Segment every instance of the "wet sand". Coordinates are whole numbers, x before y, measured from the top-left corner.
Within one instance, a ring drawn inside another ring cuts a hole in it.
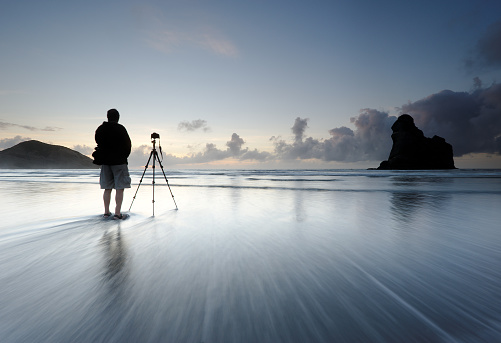
[[[0,333],[1,342],[160,342],[493,342],[501,339],[501,241],[499,227],[501,220],[501,190],[499,178],[453,178],[434,175],[324,175],[241,175],[222,172],[218,174],[189,175],[171,179],[171,186],[179,208],[177,212],[166,186],[156,186],[155,218],[151,216],[151,185],[142,185],[129,219],[123,222],[101,219],[100,191],[92,174],[81,182],[70,182],[65,175],[40,180],[32,177],[22,182],[12,179],[0,181],[3,223],[0,232]],[[128,208],[135,189],[135,185],[126,195],[123,208]]]

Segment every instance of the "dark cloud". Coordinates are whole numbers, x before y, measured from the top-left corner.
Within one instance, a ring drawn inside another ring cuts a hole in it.
[[[494,84],[487,88],[478,88],[470,93],[445,90],[418,101],[401,106],[402,113],[409,113],[415,120],[416,125],[428,136],[438,135],[446,139],[453,147],[455,156],[460,156],[471,153],[501,153],[501,84]]]
[[[354,131],[349,128],[343,126],[343,127],[336,128],[329,130],[331,138],[325,141],[325,160],[334,161],[348,161],[353,160],[356,155],[358,149]]]
[[[291,128],[294,137],[290,142],[275,136],[269,139],[275,147],[272,153],[244,148],[245,140],[234,132],[226,145],[226,149],[219,149],[215,144],[207,143],[204,150],[181,158],[171,155],[165,155],[165,162],[171,165],[205,163],[232,158],[240,160],[269,161],[292,161],[313,159],[328,162],[334,161],[341,162],[379,161],[387,159],[392,147],[391,128],[397,117],[386,112],[368,108],[360,111],[359,115],[349,119],[354,129],[343,126],[328,130],[330,137],[323,139],[317,139],[306,135],[309,119],[297,117]],[[408,103],[400,108],[400,112],[410,114],[414,119],[417,126],[429,137],[436,135],[443,137],[453,146],[455,156],[473,153],[501,154],[501,85],[494,84],[487,88],[483,88],[481,79],[475,78],[472,92],[454,92],[447,89],[415,102]],[[136,166],[146,163],[150,149],[146,145],[133,150],[130,160],[136,161]]]
[[[11,147],[24,141],[27,141],[32,139],[27,137],[22,137],[18,135],[13,138],[10,138],[0,139],[0,150],[6,149]]]
[[[13,123],[0,122],[0,129],[4,130],[12,127],[16,127],[23,128],[30,131],[56,131],[61,130],[61,128],[55,127],[51,127],[39,128],[31,126],[15,124]]]
[[[202,131],[206,132],[210,131],[210,129],[207,125],[207,121],[201,119],[197,119],[190,122],[188,121],[183,121],[178,124],[178,130],[183,131],[195,131],[199,129],[204,130]]]
[[[392,146],[391,135],[392,132],[391,127],[396,120],[396,116],[391,116],[386,112],[379,111],[374,109],[363,109],[358,117],[353,117],[350,121],[356,126],[355,137],[357,143],[358,153],[358,158],[363,161],[368,160],[378,160],[382,158],[386,158]]]
[[[277,157],[288,160],[293,159],[319,159],[325,161],[351,162],[379,160],[386,158],[391,150],[391,126],[397,117],[390,117],[388,113],[370,109],[363,109],[359,116],[351,118],[351,122],[355,125],[356,131],[346,127],[340,127],[329,130],[331,137],[327,139],[317,139],[310,137],[305,137],[305,132],[307,119],[296,118],[294,125],[292,129],[294,136],[294,143],[289,143],[278,138],[273,138]]]
[[[294,124],[292,128],[292,131],[295,137],[295,142],[301,142],[304,136],[304,133],[307,127],[308,118],[302,119],[299,117],[297,117]]]
[[[474,77],[473,80],[473,88],[471,89],[476,90],[482,89],[483,84],[480,78],[478,77]]]
[[[241,152],[241,148],[244,143],[245,143],[243,139],[237,134],[233,133],[230,141],[227,142],[226,145],[233,156],[239,156]]]
[[[478,41],[474,48],[473,56],[467,59],[465,64],[468,69],[473,70],[497,68],[501,68],[501,20],[490,25],[483,36]]]
[[[501,20],[488,27],[486,34],[478,41],[477,46],[477,50],[480,56],[487,65],[497,67],[501,67]]]
[[[323,159],[322,152],[324,143],[318,140],[311,137],[308,137],[304,139],[300,139],[296,136],[293,143],[288,143],[283,140],[275,140],[275,152],[276,156],[280,159],[288,160],[301,159]]]
[[[263,162],[273,158],[272,154],[268,152],[262,151],[261,152],[256,149],[252,150],[245,149],[245,150],[241,155],[239,159],[243,161],[244,160],[253,160]]]

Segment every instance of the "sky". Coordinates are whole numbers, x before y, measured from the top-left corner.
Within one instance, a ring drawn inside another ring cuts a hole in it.
[[[122,0],[118,1],[2,1],[0,7],[0,151],[28,139],[65,146],[90,155],[95,146],[94,135],[96,128],[105,120],[107,109],[116,108],[121,114],[120,123],[127,127],[133,146],[129,166],[143,167],[152,148],[150,134],[159,133],[165,166],[169,168],[357,168],[376,167],[387,158],[391,149],[391,126],[400,114],[409,113],[427,137],[441,136],[453,146],[456,166],[460,168],[501,168],[501,2],[496,0],[452,1],[294,1],[213,1],[209,0],[149,1]]]

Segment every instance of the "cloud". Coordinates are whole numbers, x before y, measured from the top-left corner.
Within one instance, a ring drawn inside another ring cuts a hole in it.
[[[190,122],[188,121],[183,121],[178,124],[178,130],[181,131],[196,131],[197,129],[201,129],[205,132],[211,131],[207,124],[206,120],[198,119]]]
[[[51,127],[39,128],[31,126],[15,124],[14,123],[0,122],[0,128],[1,130],[5,130],[12,127],[16,127],[23,128],[30,131],[56,131],[61,130],[61,128],[55,127]]]
[[[465,63],[467,68],[475,70],[480,69],[488,69],[501,67],[501,20],[490,25],[483,36],[478,40],[474,48],[473,57],[470,57]]]
[[[429,96],[423,99],[403,105],[400,109],[400,114],[407,113],[414,117],[416,124],[428,138],[437,135],[442,137],[453,146],[455,156],[477,153],[501,154],[501,85],[494,84],[487,88],[482,88],[482,81],[477,77],[474,81],[474,90],[470,92],[456,92],[445,90]],[[317,139],[305,136],[305,131],[307,127],[307,119],[296,118],[292,129],[295,140],[291,143],[273,137],[276,157],[284,160],[305,159],[318,159],[324,161],[350,162],[383,160],[387,158],[392,146],[391,136],[392,132],[391,127],[397,116],[390,116],[389,113],[368,108],[361,110],[359,115],[351,118],[350,122],[355,126],[354,130],[344,126],[329,130],[330,138],[326,139]]]
[[[477,50],[480,56],[483,60],[486,65],[497,67],[501,67],[501,20],[488,27],[486,34],[480,38],[477,44]]]
[[[151,146],[145,145],[140,145],[142,146],[134,147],[132,148],[131,153],[128,158],[128,162],[130,166],[134,167],[145,166],[148,160],[151,150]]]
[[[0,150],[6,149],[11,147],[24,141],[27,141],[32,139],[28,137],[22,137],[18,135],[13,138],[10,138],[0,139]]]
[[[482,88],[482,82],[477,77],[474,81],[475,86],[473,92],[454,92],[447,89],[420,100],[403,105],[400,109],[400,114],[407,113],[413,117],[417,126],[424,132],[425,136],[430,137],[437,135],[442,137],[453,146],[455,156],[477,153],[501,154],[501,85],[494,84],[487,88]],[[289,144],[281,140],[275,140],[275,153],[283,159],[307,159],[314,158],[326,161],[350,162],[383,160],[387,158],[392,146],[391,136],[392,132],[391,127],[397,118],[384,112],[373,109],[363,109],[359,115],[350,119],[355,128],[341,127],[329,130],[331,137],[324,140],[304,137],[305,121],[296,120],[292,130],[295,136],[294,142]]]
[[[455,157],[473,153],[488,153],[501,154],[501,84],[494,84],[487,88],[478,88],[470,93],[445,90],[415,102],[404,105],[401,109],[402,113],[408,113],[413,117],[417,126],[428,136],[438,135],[446,139],[453,147]],[[479,83],[478,79],[475,83]]]
[[[357,143],[357,148],[359,156],[359,160],[369,160],[385,158],[388,156],[392,145],[391,134],[392,132],[391,127],[397,118],[395,116],[391,116],[386,112],[379,111],[374,109],[363,109],[358,117],[353,117],[349,120],[356,126],[354,137]]]
[[[183,157],[178,157],[171,154],[163,154],[159,156],[163,161],[162,163],[169,165],[198,164],[214,162],[230,158],[233,158],[242,161],[246,160],[265,161],[273,156],[267,152],[261,152],[256,149],[250,151],[248,148],[242,149],[242,147],[245,143],[243,139],[237,134],[233,133],[230,140],[226,144],[227,148],[223,150],[218,148],[214,143],[206,143],[205,148],[199,152],[189,154]],[[132,167],[145,166],[148,161],[151,149],[151,146],[143,145],[132,149],[131,155],[129,157],[129,163]]]
[[[247,160],[253,160],[261,162],[263,162],[274,159],[271,153],[264,151],[258,151],[257,149],[251,150],[245,149],[242,153],[239,159],[242,161]]]
[[[182,34],[171,31],[164,31],[158,32],[152,34],[151,38],[147,41],[151,47],[159,51],[169,54],[175,51],[180,44],[180,42],[184,39]]]
[[[214,54],[226,57],[234,57],[238,55],[238,51],[235,45],[228,39],[216,30],[214,28],[206,27],[205,28],[191,29],[192,31],[175,30],[169,29],[164,29],[150,33],[150,37],[147,41],[151,47],[162,52],[169,54],[173,53],[185,47],[193,47],[202,49],[210,52]]]
[[[221,35],[213,33],[206,32],[204,33],[194,40],[201,46],[206,48],[205,49],[219,55],[230,57],[238,56],[238,52],[236,46],[230,41]]]
[[[230,140],[226,142],[227,150],[218,149],[213,143],[207,143],[204,151],[198,153],[194,153],[180,160],[184,163],[203,163],[223,160],[229,158],[234,158],[241,161],[248,160],[264,161],[271,157],[271,154],[267,152],[260,152],[256,149],[251,151],[248,148],[242,149],[242,147],[245,143],[243,139],[237,134],[233,133]]]
[[[234,57],[238,55],[238,50],[234,43],[218,28],[219,23],[210,21],[209,17],[202,15],[197,11],[178,12],[173,7],[167,12],[157,7],[143,4],[135,8],[134,13],[136,17],[136,22],[142,29],[146,36],[145,40],[148,45],[154,49],[167,54],[172,54],[187,49],[193,49],[204,50],[216,55],[226,57]]]
[[[329,161],[350,162],[380,160],[386,158],[391,150],[391,126],[397,118],[389,116],[388,113],[370,109],[365,109],[356,117],[352,117],[351,121],[356,127],[355,131],[349,128],[345,127],[334,128],[328,131],[331,137],[327,139],[316,139],[312,137],[305,137],[305,131],[307,127],[307,119],[296,118],[294,125],[291,129],[294,135],[294,143],[289,143],[278,138],[272,138],[275,146],[275,153],[277,157],[287,160],[300,159],[317,159],[329,162]]]
[[[295,142],[299,142],[302,141],[305,132],[307,127],[308,118],[302,119],[299,117],[297,117],[292,128],[292,131],[295,137]]]
[[[315,160],[327,162],[373,162],[387,159],[392,147],[391,127],[397,118],[384,111],[368,108],[360,110],[359,115],[349,118],[353,128],[343,126],[330,129],[328,138],[315,138],[307,136],[308,118],[297,117],[290,129],[294,137],[290,142],[275,136],[269,138],[274,147],[273,153],[244,148],[245,140],[236,133],[232,134],[230,140],[226,142],[226,149],[219,149],[214,143],[207,143],[202,151],[189,154],[183,157],[165,155],[165,163],[171,165],[206,163],[227,159],[248,160],[264,162],[286,162],[306,160]],[[408,113],[413,117],[417,126],[429,137],[436,135],[443,137],[453,146],[455,156],[476,153],[501,154],[501,85],[494,84],[483,89],[481,79],[475,78],[472,92],[456,92],[444,90],[417,101],[406,104],[399,109],[400,113]],[[147,145],[134,149],[129,160],[140,161],[134,166],[145,165],[150,149]],[[194,121],[185,127],[199,127]]]
[[[94,148],[86,145],[74,145],[72,149],[77,151],[83,154],[84,155],[91,155],[94,150]]]
[[[227,142],[226,145],[228,148],[230,153],[234,156],[239,156],[241,152],[241,148],[244,143],[245,143],[243,139],[237,134],[233,133],[230,141]]]
[[[195,10],[189,6],[185,8],[180,8],[172,4],[167,9],[161,6],[141,2],[133,6],[132,12],[135,20],[135,24],[143,36],[143,40],[147,46],[168,55],[179,53],[190,52],[199,53],[204,51],[217,56],[233,58],[239,55],[237,47],[224,30],[220,22],[211,15],[207,15],[204,11],[199,9]]]

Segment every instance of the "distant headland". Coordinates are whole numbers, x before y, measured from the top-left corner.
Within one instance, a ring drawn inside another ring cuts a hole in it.
[[[452,145],[446,142],[444,138],[435,135],[431,138],[425,137],[422,131],[416,127],[414,120],[409,114],[402,114],[391,127],[393,132],[391,136],[393,144],[388,160],[382,161],[377,169],[382,170],[415,170],[438,169],[456,169],[454,163]]]
[[[18,144],[10,148],[0,151],[0,168],[5,169],[95,169],[99,167],[93,163],[92,159],[74,150],[61,146],[49,144],[34,140],[30,140]]]

